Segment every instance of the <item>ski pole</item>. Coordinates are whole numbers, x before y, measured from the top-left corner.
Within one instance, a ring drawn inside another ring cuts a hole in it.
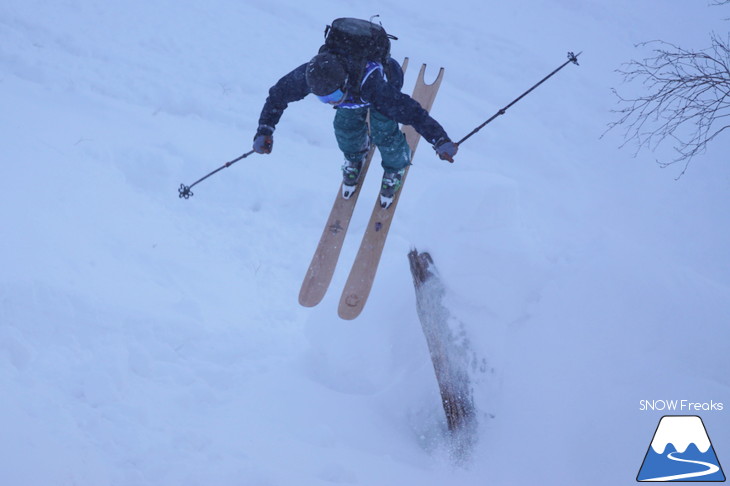
[[[471,132],[456,143],[457,146],[462,144],[466,140],[476,133],[500,115],[504,115],[507,110],[531,92],[536,88],[571,62],[578,65],[578,57],[582,52],[582,51],[577,54],[568,51],[568,60],[518,97],[506,106],[498,111],[491,117],[483,123],[477,127]]]
[[[192,187],[199,183],[218,172],[249,156],[255,152],[252,150],[235,159],[230,161],[196,181],[192,184],[188,186],[184,184],[181,184],[178,190],[179,192],[179,198],[190,199],[194,194],[191,190]]]

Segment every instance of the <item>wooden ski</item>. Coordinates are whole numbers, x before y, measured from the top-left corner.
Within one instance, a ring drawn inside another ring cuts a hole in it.
[[[403,176],[403,184],[395,196],[391,205],[386,209],[381,207],[379,194],[359,249],[343,291],[338,308],[340,318],[350,320],[355,318],[362,312],[370,293],[392,221],[408,172],[406,167],[406,172]],[[430,111],[443,78],[444,69],[440,68],[438,76],[432,84],[426,84],[424,78],[426,67],[425,63],[421,68],[412,96],[425,110]],[[404,126],[403,131],[411,151],[411,161],[413,159],[420,137],[412,126]]]
[[[299,295],[299,303],[305,307],[312,307],[317,305],[323,298],[327,291],[336,267],[351,218],[365,178],[369,165],[374,153],[375,147],[371,147],[363,164],[358,190],[347,200],[342,195],[342,187],[339,188],[336,198],[324,229],[302,284]]]
[[[375,147],[373,146],[368,154],[361,170],[361,177],[356,192],[348,199],[342,198],[342,184],[339,189],[328,219],[300,289],[299,302],[302,306],[313,307],[320,303],[327,291],[335,270],[354,209],[366,176],[369,165],[374,153]],[[402,67],[404,74],[408,66],[408,58],[405,58]]]

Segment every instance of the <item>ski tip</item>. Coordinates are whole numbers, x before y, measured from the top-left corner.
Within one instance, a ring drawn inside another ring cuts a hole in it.
[[[359,316],[364,305],[363,299],[356,293],[350,293],[346,295],[343,294],[338,310],[338,316],[344,320],[352,320]]]
[[[311,266],[307,277],[304,281],[300,290],[298,301],[301,306],[309,308],[314,307],[321,302],[327,289],[327,284],[321,285],[316,285],[314,280],[311,276]]]
[[[299,300],[299,304],[303,307],[309,308],[314,307],[316,306],[318,302],[311,302],[305,298],[300,297]]]

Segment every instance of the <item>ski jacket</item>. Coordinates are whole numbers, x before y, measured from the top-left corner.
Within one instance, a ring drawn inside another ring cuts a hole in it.
[[[348,93],[359,93],[359,99],[348,99],[341,105],[335,106],[335,110],[370,106],[383,115],[403,125],[410,125],[432,145],[441,140],[448,140],[448,136],[442,126],[434,119],[414,99],[400,91],[403,83],[403,72],[397,62],[390,57],[388,69],[392,79],[387,80],[384,75],[382,65],[378,63],[369,63],[370,69],[366,69],[363,79],[348,81]],[[305,76],[307,62],[284,76],[270,89],[259,119],[259,133],[272,134],[288,104],[305,98],[310,92]],[[360,85],[358,89],[350,84],[354,81]]]

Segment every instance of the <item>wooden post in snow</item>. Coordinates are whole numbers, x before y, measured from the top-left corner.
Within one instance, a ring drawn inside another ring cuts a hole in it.
[[[475,438],[473,434],[476,429],[476,418],[468,370],[469,359],[466,355],[467,350],[456,342],[455,335],[451,327],[453,320],[443,302],[445,290],[430,255],[413,249],[408,255],[416,293],[417,311],[425,335],[440,391],[449,430],[455,440],[454,451],[459,458],[463,459]]]

